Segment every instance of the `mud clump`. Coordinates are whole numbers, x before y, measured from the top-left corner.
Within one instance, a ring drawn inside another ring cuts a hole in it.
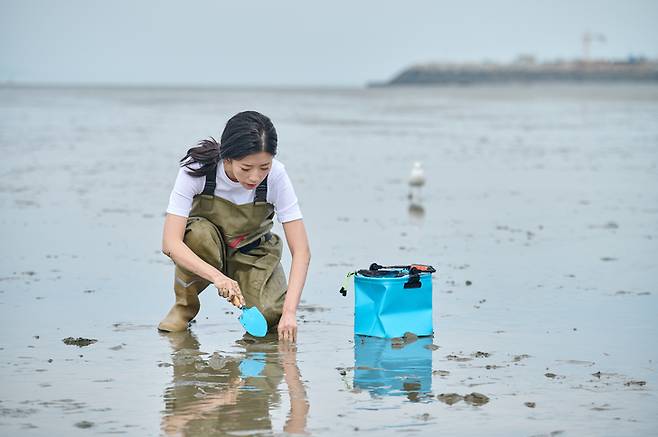
[[[413,402],[416,402],[420,400],[420,394],[421,384],[417,382],[403,382],[403,389],[407,394],[407,399]]]
[[[472,405],[477,406],[483,405],[489,402],[489,398],[485,395],[475,392],[473,392],[469,394],[464,396],[464,401]]]
[[[464,399],[464,397],[463,396],[456,393],[442,393],[437,396],[437,397],[440,401],[449,405],[452,405]]]
[[[487,352],[478,351],[473,354],[473,356],[476,358],[486,358],[490,356],[491,354]]]
[[[544,374],[545,377],[553,379],[557,377],[557,375],[553,373],[552,373],[549,372]]]
[[[445,370],[435,370],[431,373],[434,375],[436,375],[444,377],[450,375],[450,372]]]
[[[400,337],[395,337],[391,339],[391,342],[392,348],[400,348],[404,347],[405,343],[403,339]]]
[[[472,281],[468,280],[466,280],[465,283],[466,286],[470,286],[472,285]]]
[[[473,392],[465,395],[460,395],[456,393],[443,393],[436,396],[440,401],[449,405],[452,405],[462,400],[467,403],[474,406],[480,406],[485,404],[489,402],[489,398],[485,395],[477,392]]]
[[[428,344],[423,347],[425,348],[433,351],[438,349],[441,348],[437,345],[433,344]]]
[[[529,408],[535,408],[536,404],[535,402],[525,402],[524,405]]]
[[[246,337],[243,338],[235,341],[236,344],[243,346],[248,346],[256,343],[256,340],[252,338]]]
[[[416,341],[418,338],[419,337],[415,334],[411,332],[405,332],[403,336],[403,338],[405,342],[410,343]]]
[[[520,354],[522,355],[517,355],[513,357],[513,362],[519,362],[523,360],[524,359],[530,358],[530,355],[524,354]]]
[[[90,428],[94,426],[94,424],[93,422],[85,421],[84,420],[76,423],[75,422],[75,426],[78,428],[85,429]]]
[[[392,348],[398,349],[402,348],[406,345],[414,342],[418,339],[417,335],[411,332],[405,332],[402,337],[397,337],[391,338],[391,342]]]
[[[78,338],[68,337],[61,340],[67,345],[72,345],[80,347],[83,347],[88,346],[97,342],[99,340],[95,339],[91,339],[79,337]]]

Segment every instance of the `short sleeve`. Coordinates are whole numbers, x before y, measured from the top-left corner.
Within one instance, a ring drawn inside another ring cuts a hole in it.
[[[281,164],[279,174],[276,175],[275,180],[273,196],[272,200],[275,206],[275,211],[277,219],[280,223],[284,223],[303,218],[292,183],[283,165]]]
[[[180,167],[175,183],[170,195],[169,202],[166,212],[177,216],[188,217],[191,210],[193,198],[202,191],[205,184],[205,177],[194,177],[190,175],[185,167]]]

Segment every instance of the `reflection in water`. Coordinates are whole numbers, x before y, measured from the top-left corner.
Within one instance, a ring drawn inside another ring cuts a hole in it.
[[[278,387],[283,378],[289,391],[290,409],[283,431],[290,433],[304,433],[309,406],[296,361],[295,345],[279,344],[275,333],[259,340],[247,335],[236,342],[246,348],[242,357],[222,355],[216,352],[210,356],[200,351],[200,344],[192,332],[161,334],[168,338],[172,347],[173,383],[164,391],[165,407],[162,422],[162,433],[168,436],[219,436],[235,433],[247,435],[272,434],[270,409],[279,405],[280,399]]]
[[[417,222],[419,222],[423,220],[425,214],[425,210],[424,206],[420,203],[415,202],[411,201],[409,205],[408,210],[409,215],[411,219]]]
[[[421,337],[414,341],[401,345],[393,345],[389,339],[355,335],[355,352],[354,387],[366,390],[373,396],[405,396],[412,401],[417,401],[430,396],[432,379],[432,351],[425,346],[432,344],[432,337]]]

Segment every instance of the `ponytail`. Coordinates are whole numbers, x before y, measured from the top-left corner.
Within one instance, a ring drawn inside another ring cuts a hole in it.
[[[194,177],[198,177],[205,176],[211,168],[218,164],[220,157],[219,145],[213,137],[209,137],[211,138],[202,140],[197,145],[197,147],[190,148],[187,153],[180,161],[180,165],[187,168],[187,173]],[[189,166],[193,163],[198,163],[202,165],[197,169],[193,169]]]

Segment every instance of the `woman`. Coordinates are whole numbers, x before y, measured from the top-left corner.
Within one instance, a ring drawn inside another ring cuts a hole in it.
[[[269,118],[255,111],[245,111],[235,115],[227,122],[219,144],[213,139],[203,140],[181,159],[181,167],[170,197],[163,233],[163,252],[176,263],[174,287],[176,302],[157,328],[163,331],[184,331],[200,309],[198,294],[212,282],[219,294],[236,306],[258,307],[267,320],[269,328],[277,327],[280,340],[295,341],[297,333],[296,311],[305,281],[310,260],[308,240],[296,196],[283,164],[274,158],[277,151],[277,133]],[[281,264],[282,242],[278,235],[271,233],[274,214],[282,224],[292,259],[288,286]]]

